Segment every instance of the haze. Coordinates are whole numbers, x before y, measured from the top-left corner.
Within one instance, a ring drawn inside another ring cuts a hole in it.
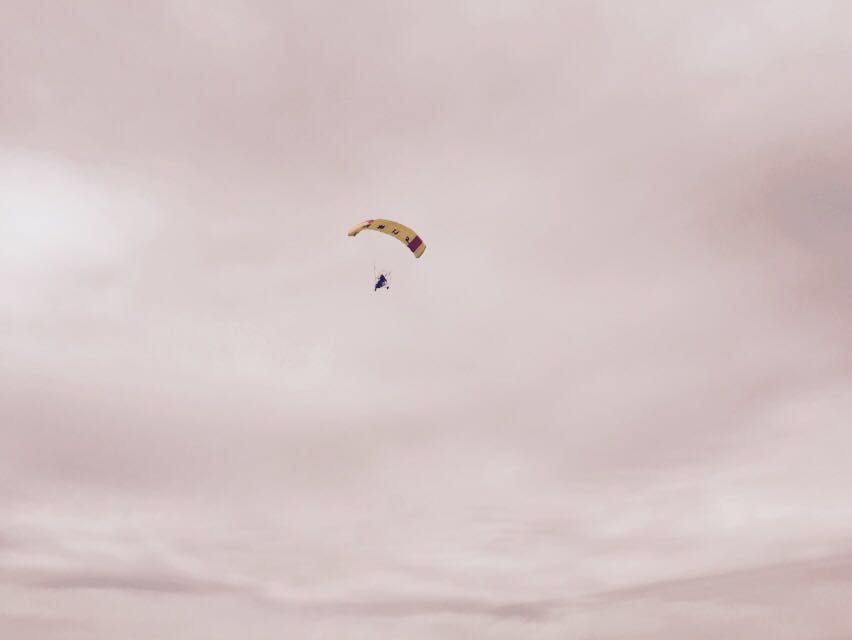
[[[170,0],[133,3],[7,0],[0,4],[0,637],[18,640],[370,638],[657,640],[706,639],[843,640],[852,634],[852,93],[852,6],[826,1],[543,2],[514,0],[356,3]],[[352,224],[384,216],[414,227],[429,247],[420,261],[388,237],[345,236]],[[395,269],[391,291],[371,291],[375,255]]]

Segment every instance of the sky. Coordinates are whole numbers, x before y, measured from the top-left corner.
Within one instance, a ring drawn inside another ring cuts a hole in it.
[[[0,635],[21,640],[380,638],[646,640],[715,639],[844,640],[852,633],[852,161],[851,6],[825,0],[679,2],[468,0],[411,3],[154,0],[136,3],[5,0],[0,8]],[[421,260],[380,234],[345,235],[351,225],[378,216],[413,226],[428,246]],[[391,290],[373,292],[373,269],[392,270]]]

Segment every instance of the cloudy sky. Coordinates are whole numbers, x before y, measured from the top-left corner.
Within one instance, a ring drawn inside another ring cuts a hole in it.
[[[843,640],[852,632],[852,81],[852,7],[831,1],[540,2],[533,0],[466,0],[411,3],[166,0],[134,3],[6,0],[0,6],[0,636],[17,640],[380,638],[648,640],[715,639]],[[378,233],[347,238],[347,228],[367,217],[390,217],[415,227],[429,246],[421,261]],[[374,262],[394,271],[391,291],[372,292]]]

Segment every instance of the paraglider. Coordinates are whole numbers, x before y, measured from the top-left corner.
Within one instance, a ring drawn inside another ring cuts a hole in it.
[[[348,235],[353,237],[358,235],[361,231],[368,230],[375,230],[395,238],[402,242],[406,245],[416,258],[420,258],[425,251],[426,246],[420,237],[410,228],[393,221],[385,219],[371,219],[363,222],[349,230]]]
[[[412,229],[395,221],[384,219],[368,219],[349,230],[348,235],[352,237],[357,236],[361,231],[368,230],[376,231],[397,239],[405,245],[417,259],[425,252],[426,246],[418,234]],[[381,272],[376,276],[374,264],[374,292],[380,289],[389,289],[390,281],[390,272]]]

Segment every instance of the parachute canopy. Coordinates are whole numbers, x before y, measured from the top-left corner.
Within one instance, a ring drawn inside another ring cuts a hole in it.
[[[350,229],[348,236],[355,236],[363,230],[375,230],[390,236],[395,237],[406,245],[416,258],[420,258],[426,249],[426,245],[422,240],[412,229],[391,220],[383,219],[371,219],[363,222]]]

